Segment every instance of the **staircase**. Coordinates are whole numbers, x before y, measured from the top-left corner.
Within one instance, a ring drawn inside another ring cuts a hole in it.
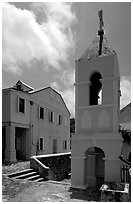
[[[19,179],[25,179],[31,181],[39,182],[44,181],[44,178],[32,169],[24,169],[26,170],[19,171],[14,173],[8,174],[6,175],[10,178]]]

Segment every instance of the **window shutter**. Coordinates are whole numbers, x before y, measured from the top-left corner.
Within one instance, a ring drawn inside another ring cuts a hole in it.
[[[38,117],[40,120],[40,105],[38,108]]]
[[[39,117],[40,119],[44,119],[45,115],[44,117],[45,111],[44,113],[45,109],[43,107],[39,107]]]
[[[54,113],[55,112],[51,111],[49,113],[49,122],[54,123]]]
[[[43,116],[45,120],[45,114],[46,112],[44,107],[43,112],[44,110]]]
[[[44,150],[44,138],[39,138],[39,150],[42,151]]]
[[[24,99],[24,113],[26,113],[26,99]]]
[[[54,112],[52,112],[52,121],[54,124]]]
[[[68,149],[68,142],[69,141],[65,140],[63,142],[63,149],[66,150]]]
[[[65,149],[65,141],[63,141],[63,149]]]
[[[57,114],[57,124],[59,124],[59,114]]]
[[[59,123],[61,126],[62,122],[62,117],[63,116],[59,115]]]
[[[22,98],[18,96],[17,97],[17,109],[19,113],[26,113],[26,99]]]

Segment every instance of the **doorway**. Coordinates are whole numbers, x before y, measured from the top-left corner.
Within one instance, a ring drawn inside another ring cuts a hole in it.
[[[87,185],[90,187],[98,186],[100,187],[104,182],[105,168],[105,164],[104,159],[105,155],[102,149],[101,149],[97,147],[91,147],[93,148],[89,148],[86,152],[86,175]]]
[[[53,154],[57,153],[57,139],[53,139]]]
[[[28,132],[29,133],[28,129],[19,127],[16,127],[15,130],[15,143],[16,155],[16,159],[19,160],[25,160],[29,159],[29,136]]]
[[[2,161],[4,161],[5,157],[6,141],[6,126],[3,126],[2,129]]]

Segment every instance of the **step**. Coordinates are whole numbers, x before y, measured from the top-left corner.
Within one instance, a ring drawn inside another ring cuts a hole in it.
[[[38,182],[44,181],[44,178],[42,177],[36,172],[32,169],[27,169],[20,171],[9,174],[6,174],[8,177],[16,179],[25,179],[33,181]]]
[[[24,179],[32,175],[32,176],[38,173],[36,172],[31,172],[29,173],[25,174],[27,173],[17,176],[16,176],[12,178],[19,179]]]
[[[37,182],[45,181],[44,178],[40,178],[32,181]]]
[[[7,176],[11,178],[12,177],[13,177],[24,174],[25,173],[33,172],[35,170],[31,169],[26,169],[21,171],[20,171],[8,174],[6,174]]]
[[[40,177],[40,175],[37,175],[33,176],[26,178],[28,180],[35,180],[35,179]]]

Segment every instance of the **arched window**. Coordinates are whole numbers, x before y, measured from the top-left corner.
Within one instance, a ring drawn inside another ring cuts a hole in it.
[[[100,73],[98,72],[94,72],[96,73],[93,73],[90,79],[90,105],[98,105],[102,104],[102,84],[100,80],[101,78],[102,80],[102,77]]]

